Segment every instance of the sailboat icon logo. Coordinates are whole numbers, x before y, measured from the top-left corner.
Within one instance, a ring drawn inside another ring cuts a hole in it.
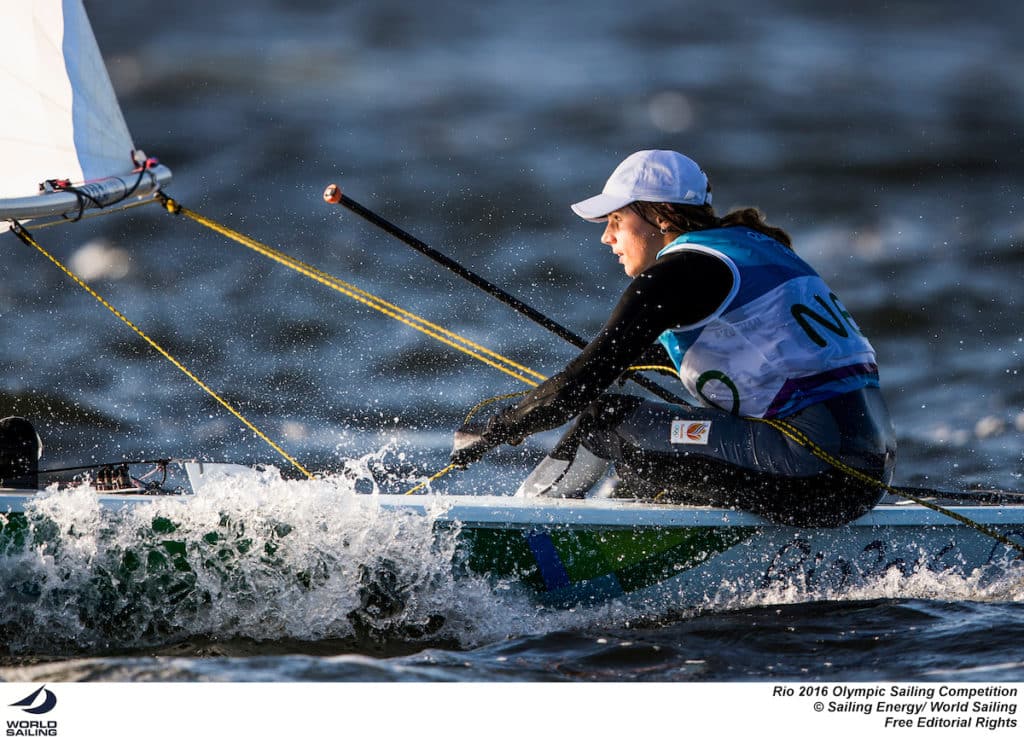
[[[51,711],[57,705],[57,698],[53,692],[48,689],[44,685],[26,697],[9,705],[12,707],[18,707],[27,713],[37,715],[45,714]],[[36,704],[41,694],[43,695],[42,702]]]

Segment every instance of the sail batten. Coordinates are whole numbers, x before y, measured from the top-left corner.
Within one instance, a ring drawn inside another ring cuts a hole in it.
[[[40,184],[50,180],[67,180],[77,185],[86,182],[101,182],[114,176],[133,183],[138,176],[138,162],[133,160],[135,148],[81,0],[0,0],[0,13],[4,19],[5,41],[0,46],[0,81],[4,89],[0,109],[0,219],[27,218],[18,208],[35,195],[45,200],[56,195],[40,195]],[[140,195],[150,193],[170,180],[170,170],[159,166],[159,172],[143,175]],[[53,201],[54,214],[65,215],[64,204]],[[116,192],[121,185],[112,180],[106,188]],[[32,213],[41,209],[33,203]]]

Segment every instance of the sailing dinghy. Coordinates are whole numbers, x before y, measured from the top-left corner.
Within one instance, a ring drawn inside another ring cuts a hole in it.
[[[794,582],[826,593],[897,570],[903,573],[925,570],[970,577],[1000,573],[1015,565],[1013,548],[944,514],[911,503],[884,503],[852,523],[836,529],[799,529],[772,524],[751,513],[615,499],[579,500],[489,496],[359,494],[351,487],[339,491],[347,505],[358,507],[365,523],[423,530],[422,519],[430,519],[429,533],[456,540],[450,560],[453,573],[487,578],[497,587],[521,590],[552,606],[592,604],[613,600],[692,607],[729,593],[753,592]],[[112,210],[152,199],[171,179],[170,171],[134,148],[80,0],[5,1],[3,13],[10,32],[0,50],[6,109],[0,119],[0,232],[27,221],[79,219],[88,210]],[[125,554],[123,565],[167,567],[167,557],[173,550],[174,570],[184,576],[205,564],[201,558],[192,559],[173,517],[224,485],[259,482],[263,470],[239,465],[160,461],[153,465],[158,476],[135,475],[124,464],[96,467],[83,479],[61,486],[0,489],[0,555],[22,555],[28,547],[51,550],[56,536],[78,534],[74,529],[49,529],[39,522],[53,496],[87,489],[93,504],[104,515],[153,514],[149,553]],[[979,501],[957,505],[957,514],[1011,541],[1024,541],[1024,505]],[[289,529],[274,528],[275,541],[237,547],[232,554],[272,556]],[[320,488],[328,479],[289,482],[289,494]]]

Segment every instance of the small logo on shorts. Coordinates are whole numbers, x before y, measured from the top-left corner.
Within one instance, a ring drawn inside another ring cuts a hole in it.
[[[671,425],[671,429],[670,442],[674,444],[690,444],[707,445],[709,440],[711,421],[698,421],[674,420]]]

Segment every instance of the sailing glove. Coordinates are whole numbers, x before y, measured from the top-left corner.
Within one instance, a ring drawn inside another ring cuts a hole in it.
[[[454,433],[453,448],[449,461],[453,465],[463,468],[477,461],[486,453],[495,447],[504,443],[515,445],[522,441],[522,437],[511,433],[505,418],[512,408],[508,408],[491,416],[483,426],[478,422],[469,421],[465,423]]]

